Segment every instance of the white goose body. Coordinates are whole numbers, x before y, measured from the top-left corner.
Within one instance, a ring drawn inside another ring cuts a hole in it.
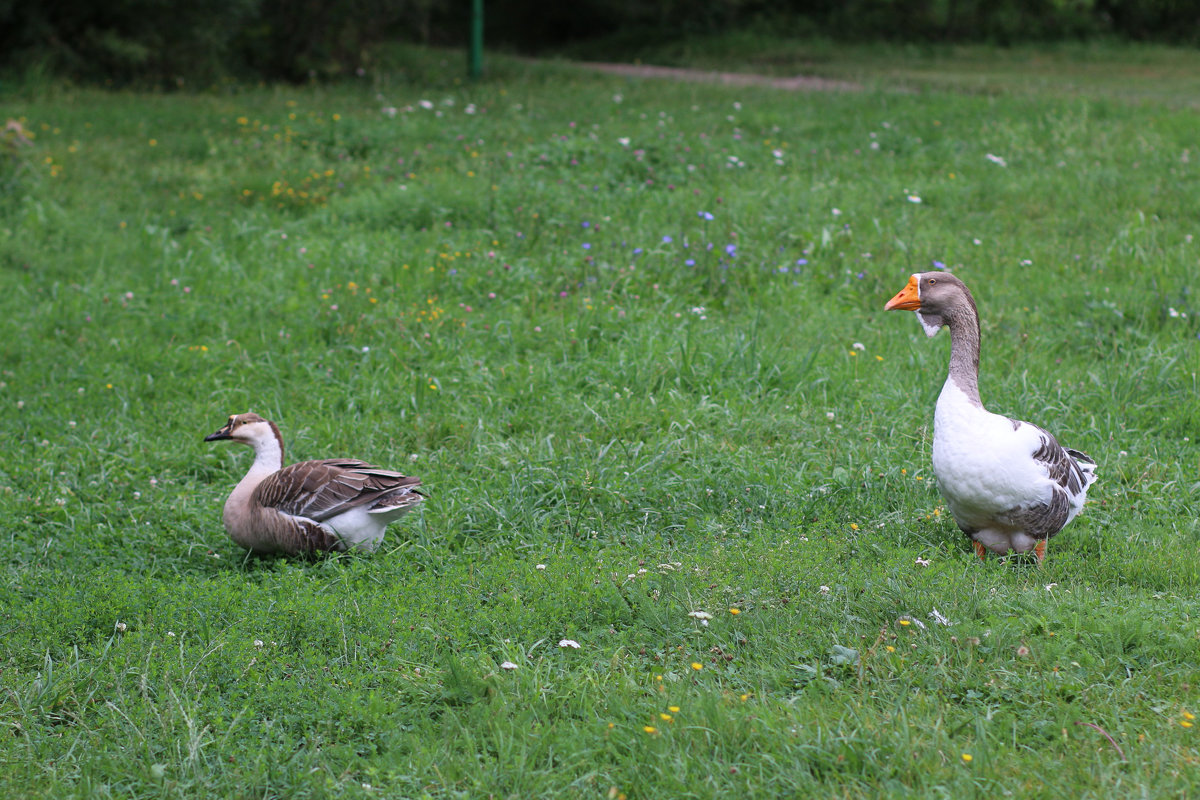
[[[296,554],[355,548],[372,551],[378,547],[389,524],[405,514],[425,498],[417,489],[420,480],[353,459],[333,459],[301,462],[283,468],[283,444],[277,426],[255,414],[232,415],[225,427],[205,438],[209,441],[226,439],[254,447],[255,461],[227,499],[222,518],[229,536],[239,545],[255,552]]]
[[[974,541],[977,554],[1034,551],[1041,561],[1047,542],[1082,510],[1088,488],[1095,479],[1094,462],[1082,453],[1061,447],[1052,435],[1038,426],[986,411],[978,395],[979,325],[974,303],[963,283],[947,273],[914,274],[907,287],[887,304],[888,309],[915,309],[927,334],[933,336],[945,325],[951,331],[952,349],[949,373],[938,399],[935,413],[932,461],[940,490],[958,526]]]

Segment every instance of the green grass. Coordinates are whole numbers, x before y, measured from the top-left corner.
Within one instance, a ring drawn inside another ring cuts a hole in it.
[[[1194,114],[1163,105],[1033,93],[806,94],[621,80],[495,59],[488,82],[460,85],[461,54],[406,50],[358,85],[298,88],[223,87],[195,95],[150,95],[49,87],[0,99],[0,119],[20,117],[37,140],[3,165],[0,205],[0,500],[5,568],[0,586],[0,794],[9,797],[619,797],[848,796],[1180,797],[1192,791],[1200,700],[1200,581],[1197,249],[1198,173]],[[928,341],[911,315],[881,311],[909,274],[939,260],[971,284],[984,319],[983,394],[991,409],[1039,422],[1098,461],[1101,478],[1083,515],[1052,543],[1044,569],[1001,558],[980,565],[941,507],[929,464],[932,406],[946,370],[947,338]],[[247,558],[223,533],[219,510],[250,454],[201,438],[246,409],[277,420],[294,459],[352,455],[419,474],[431,500],[391,530],[379,554],[306,560]]]

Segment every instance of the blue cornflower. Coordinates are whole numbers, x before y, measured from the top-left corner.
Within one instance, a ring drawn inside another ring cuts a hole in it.
[[[714,216],[712,213],[705,211],[699,211],[698,214],[699,217],[708,221],[714,220]]]
[[[590,249],[591,248],[591,244],[586,242],[582,244],[582,248],[586,250]]]
[[[725,251],[728,256],[732,258],[736,258],[737,252],[736,254],[737,245],[732,243],[725,246]]]
[[[694,266],[696,262],[695,261],[694,259],[688,259],[685,261],[685,265],[689,267]]]
[[[671,236],[669,235],[664,235],[662,238],[662,242],[665,243],[671,243],[673,240]]]

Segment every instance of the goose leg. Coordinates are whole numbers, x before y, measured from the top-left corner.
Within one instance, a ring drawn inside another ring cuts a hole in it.
[[[1046,540],[1042,539],[1037,541],[1034,548],[1034,552],[1039,566],[1044,562],[1046,550]]]
[[[986,561],[987,550],[984,545],[977,541],[973,541],[975,552],[981,561]]]

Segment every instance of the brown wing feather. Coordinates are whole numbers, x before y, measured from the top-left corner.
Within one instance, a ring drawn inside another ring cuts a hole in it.
[[[421,484],[419,479],[353,459],[329,459],[303,462],[285,467],[264,480],[255,490],[255,500],[264,506],[275,508],[286,514],[303,517],[321,522],[357,506],[378,503],[383,506],[398,505],[392,495],[420,495],[415,488]]]

